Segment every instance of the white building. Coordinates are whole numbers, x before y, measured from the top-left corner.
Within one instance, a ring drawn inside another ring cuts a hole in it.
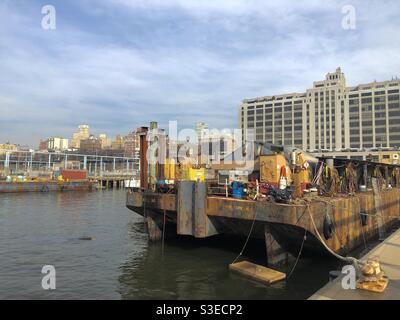
[[[100,134],[99,133],[99,138],[101,142],[101,147],[102,149],[111,147],[112,142],[110,138],[104,133]]]
[[[69,140],[61,137],[49,137],[47,143],[47,148],[48,150],[61,151],[67,150],[69,146]]]
[[[200,147],[199,151],[205,161],[212,162],[219,161],[227,155],[233,152],[237,144],[234,137],[233,133],[229,129],[225,130],[211,129],[210,130],[208,124],[201,122],[197,122],[195,126],[198,142]]]
[[[313,83],[313,87],[302,93],[292,93],[245,99],[239,107],[239,125],[243,132],[243,139],[246,139],[246,129],[253,129],[256,140],[268,143],[281,144],[290,147],[295,147],[310,151],[339,151],[345,149],[364,149],[382,147],[400,147],[400,106],[399,97],[400,81],[396,79],[380,82],[374,82],[350,87],[346,86],[345,76],[339,67],[334,73],[328,73],[323,81],[317,81]]]

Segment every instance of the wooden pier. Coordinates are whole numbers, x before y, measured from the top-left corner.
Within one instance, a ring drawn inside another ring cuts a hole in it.
[[[123,189],[124,187],[124,181],[128,179],[125,177],[120,177],[115,176],[111,177],[98,177],[93,179],[98,181],[98,186],[102,188],[103,189]]]
[[[389,280],[388,286],[384,292],[380,293],[373,292],[357,289],[344,289],[342,286],[342,280],[345,275],[342,275],[330,282],[310,297],[309,300],[400,300],[400,230],[398,230],[360,259],[364,262],[371,259],[379,261],[382,269],[385,273]]]

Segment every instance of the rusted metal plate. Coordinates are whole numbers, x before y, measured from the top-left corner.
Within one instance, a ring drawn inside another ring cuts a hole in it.
[[[177,234],[184,235],[193,235],[193,216],[194,194],[194,181],[181,181],[178,186],[177,201]]]
[[[231,218],[247,220],[253,220],[269,222],[290,222],[293,218],[296,212],[295,206],[283,204],[278,204],[271,202],[259,202],[251,200],[245,200],[239,199],[209,196],[207,199],[207,214],[210,216],[221,216]]]
[[[129,207],[134,207],[139,208],[143,206],[143,193],[141,192],[128,192],[127,195],[126,205]]]
[[[198,238],[202,238],[214,235],[218,233],[213,223],[207,215],[206,211],[207,193],[207,186],[205,182],[196,182],[195,186],[195,190],[194,222],[193,220],[194,226],[194,236]]]
[[[147,208],[151,208],[155,209],[164,210],[175,211],[176,209],[176,197],[174,194],[170,194],[148,193],[144,193],[143,196],[143,201],[146,207]]]
[[[173,194],[162,194],[158,193],[137,191],[127,192],[127,206],[130,207],[138,207],[136,208],[145,207],[148,209],[154,209],[172,211],[176,211],[176,196]]]

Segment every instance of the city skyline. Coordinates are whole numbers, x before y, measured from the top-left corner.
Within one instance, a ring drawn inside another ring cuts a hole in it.
[[[41,24],[43,2],[29,1],[3,1],[0,5],[1,30],[0,43],[1,88],[0,93],[0,140],[35,146],[40,138],[55,135],[65,136],[74,130],[77,123],[90,123],[95,135],[106,132],[111,136],[134,129],[154,119],[164,128],[169,120],[177,120],[178,124],[191,126],[194,122],[203,121],[216,128],[237,127],[237,108],[244,98],[279,93],[300,92],[327,71],[340,66],[346,71],[348,85],[386,80],[399,75],[400,65],[400,41],[398,36],[400,25],[397,19],[400,9],[396,1],[389,1],[383,6],[377,1],[364,2],[356,1],[351,2],[356,11],[356,29],[344,30],[341,24],[344,15],[341,8],[348,3],[340,1],[324,5],[312,0],[300,5],[284,1],[279,6],[258,1],[201,1],[134,1],[114,0],[67,2],[51,1],[57,12],[56,30],[43,30]]]

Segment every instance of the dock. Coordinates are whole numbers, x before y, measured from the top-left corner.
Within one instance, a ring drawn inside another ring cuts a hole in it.
[[[343,289],[341,283],[344,275],[340,276],[327,284],[310,297],[309,300],[400,300],[400,294],[400,228],[385,240],[370,251],[359,260],[366,261],[371,259],[378,260],[382,268],[389,280],[388,286],[384,292],[378,293],[357,289]]]

